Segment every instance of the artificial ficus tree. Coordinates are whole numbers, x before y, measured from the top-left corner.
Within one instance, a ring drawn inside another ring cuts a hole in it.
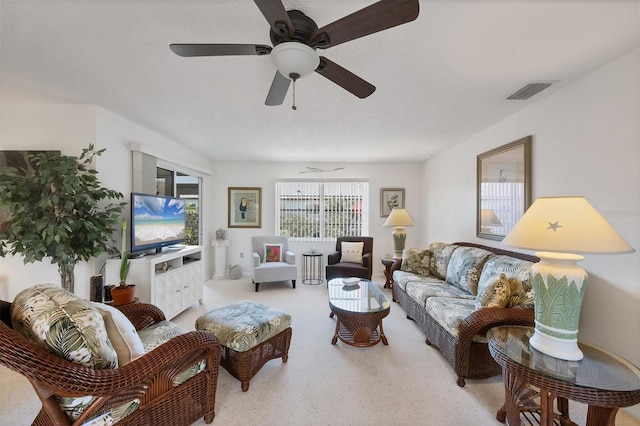
[[[94,158],[101,155],[105,150],[96,150],[92,144],[77,157],[50,153],[29,154],[24,168],[5,167],[0,174],[0,204],[8,213],[9,219],[0,231],[0,257],[9,254],[23,256],[24,264],[39,261],[46,257],[51,258],[51,263],[57,265],[61,278],[62,287],[74,292],[74,268],[77,263],[105,253],[117,252],[114,234],[120,222],[120,217],[126,202],[116,202],[123,197],[122,193],[102,187],[93,164]]]

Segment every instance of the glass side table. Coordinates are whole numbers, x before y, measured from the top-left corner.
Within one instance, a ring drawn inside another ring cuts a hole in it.
[[[508,425],[520,425],[521,415],[539,410],[539,421],[541,425],[553,425],[554,417],[563,425],[573,425],[568,416],[568,400],[580,402],[588,405],[586,425],[590,426],[615,425],[615,417],[618,409],[640,403],[640,370],[632,364],[612,353],[590,344],[582,343],[578,344],[584,355],[581,361],[565,361],[544,354],[529,346],[529,339],[533,334],[533,328],[527,327],[504,326],[494,328],[488,332],[490,354],[502,366],[505,388],[505,403],[496,416],[499,421],[507,420]],[[554,399],[557,399],[557,407],[561,414],[554,414]]]

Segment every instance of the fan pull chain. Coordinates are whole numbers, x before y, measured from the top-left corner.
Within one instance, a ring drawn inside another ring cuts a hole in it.
[[[289,75],[293,82],[293,101],[292,110],[297,110],[297,108],[295,104],[295,92],[296,82],[299,77],[300,79],[300,75],[296,73],[292,73]]]

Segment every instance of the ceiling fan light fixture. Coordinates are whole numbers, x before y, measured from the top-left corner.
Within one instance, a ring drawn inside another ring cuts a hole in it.
[[[304,44],[297,42],[283,42],[274,47],[271,52],[271,58],[278,71],[284,76],[290,79],[295,80],[302,78],[312,73],[319,65],[319,57],[314,49]]]

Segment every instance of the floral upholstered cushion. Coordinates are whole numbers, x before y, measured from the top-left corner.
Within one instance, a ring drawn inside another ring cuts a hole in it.
[[[444,280],[446,279],[448,264],[453,252],[460,246],[439,242],[431,243],[428,248],[432,253],[430,265],[430,274]]]
[[[242,301],[227,306],[215,309],[197,319],[195,326],[197,330],[205,330],[215,335],[221,345],[239,352],[243,352],[265,341],[290,327],[291,323],[291,316],[284,312],[264,305],[249,301]]]
[[[514,300],[510,303],[514,306],[519,306],[521,307],[530,305],[528,299],[532,298],[532,287],[530,277],[530,269],[533,263],[528,261],[504,255],[498,255],[487,260],[483,268],[478,284],[478,291],[476,301],[477,308],[480,308],[487,289],[499,279],[502,273],[508,279],[514,279],[519,281],[522,291],[517,292],[525,294],[517,297],[521,300]]]
[[[45,349],[70,361],[87,367],[99,369],[119,367],[117,354],[110,342],[102,316],[96,308],[88,301],[82,299],[58,286],[51,284],[42,284],[25,289],[16,296],[11,311],[12,323],[15,330]]]
[[[474,299],[474,296],[459,288],[444,282],[435,283],[415,282],[407,282],[405,290],[410,297],[423,306],[428,298],[433,297],[450,297],[457,298]]]
[[[437,284],[445,282],[442,279],[429,275],[426,276],[400,270],[393,271],[394,286],[398,286],[404,290],[406,289],[406,285],[411,282],[424,283],[432,283]]]
[[[401,269],[402,271],[409,272],[426,276],[430,274],[430,267],[432,252],[427,249],[420,249],[410,248],[404,250],[402,258]]]
[[[484,265],[488,258],[492,257],[493,253],[483,249],[474,247],[459,247],[453,253],[449,261],[447,270],[446,281],[466,291],[475,296],[477,294],[478,282]]]
[[[441,297],[432,297],[427,299],[425,306],[427,313],[441,326],[451,335],[458,338],[459,334],[459,327],[462,321],[470,315],[475,309],[475,303],[474,299],[468,299]],[[487,343],[486,335],[482,334],[474,336],[473,342]]]
[[[112,425],[119,421],[139,408],[140,402],[137,398],[135,400],[125,403],[113,408],[108,412],[98,416],[83,423],[82,426],[99,426]],[[95,400],[96,396],[88,396],[75,398],[67,397],[62,397],[56,396],[57,401],[71,422],[74,422]]]

